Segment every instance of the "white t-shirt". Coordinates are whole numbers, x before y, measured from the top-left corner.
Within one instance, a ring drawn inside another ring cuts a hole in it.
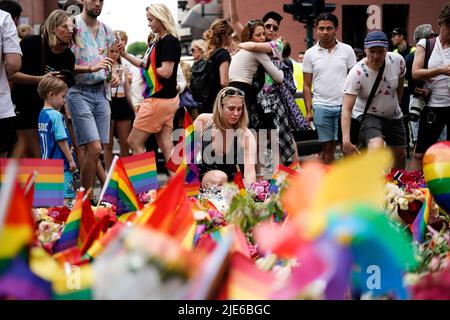
[[[445,75],[439,75],[428,80],[427,79],[425,83],[427,88],[431,89],[431,94],[426,106],[435,107],[450,107],[450,77]],[[435,45],[429,60],[428,67],[430,69],[450,64],[450,48],[443,49],[440,41],[439,36],[436,40]],[[426,47],[426,39],[422,39],[416,44],[424,48]]]
[[[352,48],[347,44],[337,41],[336,45],[329,54],[328,49],[322,48],[318,43],[305,52],[303,63],[303,73],[309,73],[313,75],[312,82],[314,88],[313,103],[330,106],[339,106],[342,104],[344,83],[349,70],[356,64],[356,57]]]
[[[384,118],[391,119],[398,119],[403,116],[399,104],[397,92],[399,78],[405,75],[406,70],[405,61],[401,55],[393,52],[388,52],[385,59],[386,63],[384,72],[377,90],[370,106],[369,105],[368,113]],[[345,82],[344,93],[358,95],[352,113],[354,119],[363,114],[367,101],[377,76],[378,72],[369,68],[365,63],[365,59],[364,58],[351,69]]]
[[[0,10],[0,119],[2,119],[15,116],[14,106],[11,100],[10,90],[6,73],[4,55],[11,53],[22,54],[16,27],[9,13]]]

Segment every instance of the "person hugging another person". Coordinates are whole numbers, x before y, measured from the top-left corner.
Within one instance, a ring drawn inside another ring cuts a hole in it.
[[[200,180],[203,187],[214,185],[222,185],[227,182],[232,181],[237,171],[237,166],[240,165],[246,183],[251,183],[256,181],[256,174],[255,170],[256,158],[256,141],[252,133],[248,128],[248,115],[245,103],[244,92],[238,88],[230,87],[225,87],[218,93],[213,106],[213,113],[204,113],[199,115],[194,123],[195,131],[196,135],[199,135],[202,143],[202,159],[198,166],[200,175]]]
[[[44,102],[44,106],[39,115],[38,121],[39,141],[42,159],[64,159],[64,204],[68,205],[70,201],[75,198],[75,193],[72,174],[78,170],[74,156],[73,148],[69,133],[63,117],[60,111],[64,104],[65,100],[65,96],[68,88],[65,82],[55,77],[45,77],[39,84],[37,90],[40,97]]]

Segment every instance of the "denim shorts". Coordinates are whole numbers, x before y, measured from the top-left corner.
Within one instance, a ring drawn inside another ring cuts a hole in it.
[[[338,129],[340,125],[339,121],[341,110],[341,105],[335,106],[328,106],[317,104],[313,104],[314,116],[314,124],[317,130],[319,142],[323,142],[338,141]]]
[[[100,141],[103,143],[109,143],[109,136],[111,113],[109,102],[106,97],[105,88],[102,82],[101,84],[91,85],[78,85],[71,87],[68,91],[66,98],[68,107],[71,114],[73,126],[77,144],[80,146],[95,141]]]

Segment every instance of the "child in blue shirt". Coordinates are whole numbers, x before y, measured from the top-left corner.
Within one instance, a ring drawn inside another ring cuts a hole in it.
[[[44,78],[38,85],[38,92],[40,96],[44,101],[44,106],[40,113],[38,126],[41,155],[42,159],[64,159],[64,202],[66,206],[75,197],[75,193],[72,174],[77,170],[77,168],[73,154],[73,149],[69,133],[64,120],[63,116],[60,111],[64,104],[67,90],[67,86],[64,81],[56,77],[49,76]]]

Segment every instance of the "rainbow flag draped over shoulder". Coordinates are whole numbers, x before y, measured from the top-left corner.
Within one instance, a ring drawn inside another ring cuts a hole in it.
[[[131,183],[121,159],[117,159],[116,164],[109,170],[113,170],[112,175],[108,183],[104,195],[102,199],[116,206],[117,208],[116,214],[119,215],[139,210],[143,207],[137,196],[132,184]]]
[[[199,171],[197,166],[195,163],[195,128],[187,110],[185,110],[184,122],[183,125],[184,131],[182,136],[176,146],[174,150],[175,151],[167,162],[166,167],[173,172],[179,172],[183,169],[186,169],[186,173],[185,182],[186,182],[185,189],[189,196],[193,196],[198,195],[200,186],[199,175]]]
[[[19,159],[19,168],[18,179],[21,185],[25,185],[30,176],[35,172],[37,172],[34,188],[33,203],[33,207],[60,206],[64,206],[64,163],[62,159]],[[7,159],[0,159],[0,182],[3,183],[6,164],[10,161]]]
[[[421,243],[424,241],[426,232],[426,225],[427,227],[432,198],[431,194],[428,188],[422,189],[425,195],[425,198],[422,207],[413,223],[410,226],[413,236],[414,241]]]
[[[147,50],[148,57],[147,62],[145,68],[141,68],[140,71],[141,77],[144,82],[144,89],[142,95],[145,99],[149,98],[156,93],[162,89],[162,86],[158,79],[157,75],[156,66],[156,45],[155,47],[156,41]]]
[[[149,152],[121,158],[126,172],[133,187],[136,193],[147,192],[150,190],[158,188],[157,173],[156,162],[155,157],[155,153],[153,152]]]
[[[75,246],[81,248],[90,230],[94,225],[96,221],[88,199],[83,199],[85,193],[84,190],[77,192],[76,200],[73,209],[68,217],[66,224],[62,232],[60,239],[55,243],[53,251],[56,253]]]

